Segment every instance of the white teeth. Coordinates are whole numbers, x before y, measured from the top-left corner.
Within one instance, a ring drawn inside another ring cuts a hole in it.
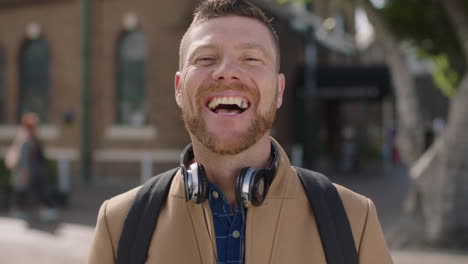
[[[216,98],[212,100],[211,101],[208,106],[212,111],[217,105],[218,105],[216,101],[217,100]]]
[[[242,109],[246,109],[248,105],[246,101],[242,100],[240,106],[238,106]]]
[[[216,109],[220,104],[231,105],[236,105],[240,108],[242,109],[246,109],[248,106],[248,102],[244,99],[240,97],[218,97],[214,98],[209,102],[208,107],[212,110]]]

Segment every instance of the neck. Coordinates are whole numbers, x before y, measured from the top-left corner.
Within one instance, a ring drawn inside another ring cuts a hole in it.
[[[192,136],[192,141],[195,158],[195,161],[203,165],[205,169],[208,181],[217,186],[222,192],[233,209],[235,209],[236,205],[235,187],[236,185],[237,179],[243,167],[261,168],[265,168],[269,165],[271,152],[271,146],[269,134],[267,133],[251,147],[235,155],[220,155],[211,151],[193,137]]]

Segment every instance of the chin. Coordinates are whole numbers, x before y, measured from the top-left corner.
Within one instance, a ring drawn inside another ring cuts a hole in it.
[[[202,142],[205,146],[213,152],[217,154],[224,155],[235,155],[251,147],[255,142],[247,133],[225,133],[227,134],[218,135],[212,134]]]
[[[219,155],[235,155],[240,153],[249,148],[248,147],[248,146],[241,145],[234,143],[227,142],[224,142],[213,145],[210,149],[213,152]]]
[[[254,145],[263,137],[267,134],[269,134],[269,129],[261,130],[256,130],[251,128],[241,133],[228,133],[220,135],[210,134],[202,143],[209,149],[213,152],[217,154],[224,155],[235,155],[240,153],[250,148]]]
[[[255,120],[248,125],[245,122],[240,128],[240,125],[221,126],[212,124],[208,125],[200,118],[186,114],[183,115],[185,124],[191,135],[195,136],[199,142],[212,152],[221,155],[236,155],[248,149],[258,142],[264,135],[270,131],[275,115],[274,108],[268,115],[264,116],[259,115]]]

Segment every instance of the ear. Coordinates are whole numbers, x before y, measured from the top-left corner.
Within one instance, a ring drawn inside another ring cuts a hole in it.
[[[283,97],[285,86],[285,78],[284,74],[280,73],[279,75],[278,73],[278,79],[277,86],[278,84],[277,90],[278,88],[277,95],[277,103],[276,105],[277,109],[281,107],[283,99]]]
[[[174,83],[175,91],[175,97],[177,105],[181,108],[182,108],[182,102],[181,85],[181,74],[180,72],[176,72],[175,77]]]

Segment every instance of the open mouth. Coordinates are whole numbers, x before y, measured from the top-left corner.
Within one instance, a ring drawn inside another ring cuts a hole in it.
[[[217,114],[230,115],[234,115],[242,113],[250,107],[250,103],[245,98],[241,97],[214,97],[209,100],[207,104],[208,108],[213,112]]]

